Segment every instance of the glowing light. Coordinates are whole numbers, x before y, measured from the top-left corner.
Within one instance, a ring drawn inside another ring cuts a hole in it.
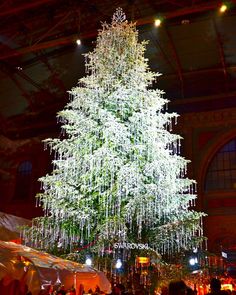
[[[137,262],[140,264],[148,264],[150,262],[150,258],[148,257],[137,257]]]
[[[222,290],[229,290],[233,291],[234,290],[232,284],[222,284],[221,286]]]
[[[220,10],[221,13],[224,13],[227,9],[228,8],[227,5],[223,4],[222,4],[219,10]]]
[[[195,265],[195,259],[193,258],[192,257],[189,261],[190,266],[191,265]]]
[[[191,258],[189,259],[189,263],[192,267],[193,266],[198,263],[198,259],[196,258]]]
[[[77,45],[81,45],[81,40],[79,39],[76,40]]]
[[[115,268],[120,269],[122,267],[122,263],[120,259],[118,259],[116,263]]]
[[[227,253],[226,253],[222,251],[221,254],[222,252],[222,257],[227,258]]]
[[[87,256],[85,263],[86,265],[91,266],[92,264],[92,259],[88,257]]]
[[[161,20],[159,19],[155,19],[154,25],[157,27],[159,27],[161,24]]]
[[[30,264],[30,262],[28,261],[24,261],[24,264],[27,266],[31,265]]]

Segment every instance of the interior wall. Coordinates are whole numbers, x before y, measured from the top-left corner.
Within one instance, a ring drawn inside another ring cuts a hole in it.
[[[40,191],[40,183],[38,182],[38,178],[46,174],[50,169],[49,158],[49,153],[43,150],[43,145],[40,138],[33,138],[25,140],[13,140],[9,142],[9,146],[8,152],[2,153],[1,158],[1,167],[4,167],[1,172],[0,185],[1,202],[0,203],[0,211],[1,211],[29,219],[42,214],[42,209],[35,206],[35,194]],[[20,164],[25,161],[28,161],[32,163],[32,172],[30,176],[30,187],[24,189],[28,190],[29,194],[22,198],[17,198],[17,189],[19,189],[19,185],[25,185],[23,184],[17,183],[17,170]]]
[[[207,170],[212,159],[219,149],[229,141],[235,137],[236,133],[236,108],[232,108],[214,111],[190,113],[185,113],[180,116],[179,123],[176,127],[175,131],[183,136],[183,152],[184,156],[192,161],[188,168],[189,177],[195,179],[198,185],[198,190],[197,209],[205,212],[208,216],[204,218],[204,234],[208,239],[208,247],[210,251],[218,251],[223,248],[227,248],[234,245],[236,241],[233,237],[236,236],[236,192],[232,190],[230,191],[223,191],[205,192],[204,187]]]

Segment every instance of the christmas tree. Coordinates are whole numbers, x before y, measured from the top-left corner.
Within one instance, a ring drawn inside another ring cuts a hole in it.
[[[186,172],[188,161],[180,155],[180,136],[172,133],[172,125],[176,123],[178,114],[166,112],[167,100],[163,97],[164,91],[150,88],[158,75],[150,71],[147,59],[144,57],[146,42],[138,42],[138,33],[134,23],[128,23],[122,9],[118,8],[113,16],[111,24],[104,23],[99,32],[95,49],[91,52],[85,55],[87,76],[80,79],[78,86],[70,90],[70,100],[65,109],[58,114],[62,127],[63,139],[48,139],[44,141],[55,154],[53,173],[41,178],[43,192],[37,196],[39,204],[42,205],[45,213],[44,217],[35,219],[32,228],[24,235],[27,243],[30,239],[36,247],[48,249],[56,244],[66,248],[76,244],[93,247],[102,252],[107,247],[111,248],[117,243],[145,244],[159,253],[170,253],[198,246],[201,241],[202,233],[201,221],[203,214],[192,210],[196,197],[196,182],[186,177]]]

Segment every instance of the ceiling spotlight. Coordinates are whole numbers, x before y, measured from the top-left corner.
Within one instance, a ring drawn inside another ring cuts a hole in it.
[[[79,39],[76,40],[77,45],[81,45],[81,40]]]
[[[155,19],[154,23],[155,27],[159,27],[161,25],[161,21],[158,17],[158,19]]]
[[[222,14],[223,13],[227,10],[228,7],[226,6],[228,5],[222,4],[219,10]]]

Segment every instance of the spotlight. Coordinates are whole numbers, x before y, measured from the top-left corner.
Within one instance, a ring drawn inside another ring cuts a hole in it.
[[[89,257],[87,257],[85,263],[86,265],[91,266],[92,264],[92,259]]]
[[[122,264],[121,259],[117,259],[115,267],[116,269],[120,269],[122,266]]]
[[[198,263],[198,262],[197,258],[191,258],[189,259],[189,263],[192,267],[193,266]]]
[[[76,40],[77,45],[81,45],[81,40],[79,39]]]
[[[159,19],[155,19],[154,23],[155,27],[159,27],[161,24],[161,19],[157,18]]]
[[[223,4],[222,4],[219,10],[222,14],[223,13],[228,9],[227,5]]]

